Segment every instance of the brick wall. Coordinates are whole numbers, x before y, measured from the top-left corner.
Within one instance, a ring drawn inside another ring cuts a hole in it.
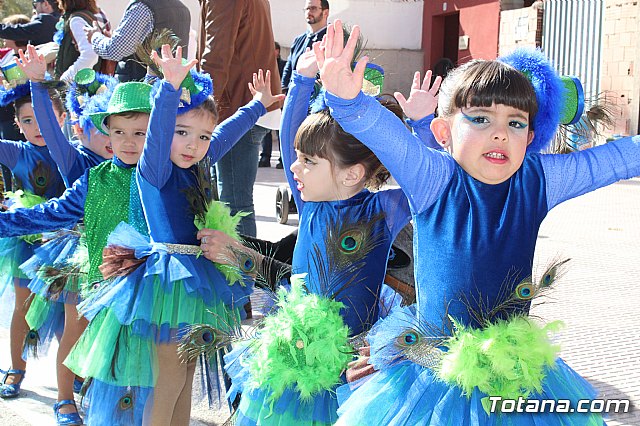
[[[610,97],[618,107],[615,129],[611,133],[625,135],[638,134],[638,123],[640,96],[640,45],[640,2],[636,0],[605,0],[603,27],[601,90],[611,92]]]
[[[536,6],[531,7],[509,10],[500,11],[499,55],[503,55],[513,51],[515,48],[527,46],[534,47],[540,46],[542,26],[542,11]]]

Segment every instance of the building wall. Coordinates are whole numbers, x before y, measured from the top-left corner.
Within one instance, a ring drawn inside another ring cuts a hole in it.
[[[473,59],[496,59],[498,52],[498,45],[499,23],[501,6],[499,0],[432,0],[426,2],[424,7],[423,38],[423,47],[425,55],[424,69],[429,68],[443,56],[443,30],[440,18],[457,13],[459,14],[459,36],[465,35],[469,37],[468,49],[458,50],[458,65]]]
[[[610,99],[614,100],[618,108],[615,128],[611,133],[629,135],[639,133],[640,95],[640,49],[640,7],[636,0],[606,0],[604,13],[603,32],[602,70],[601,87],[602,91],[609,91]]]
[[[539,40],[542,21],[542,10],[534,6],[532,7],[509,10],[503,10],[500,15],[499,52],[499,56],[503,56],[520,47],[535,47],[539,46]]]
[[[386,92],[401,91],[408,94],[411,83],[413,71],[422,70],[423,56],[421,47],[422,39],[422,16],[423,2],[399,2],[388,0],[330,0],[331,10],[329,21],[339,18],[348,23],[360,25],[367,42],[367,50],[372,60],[384,67],[386,76],[384,89]],[[306,29],[303,12],[304,0],[270,0],[274,37],[283,46],[282,55],[285,59],[292,40]],[[117,25],[128,3],[126,0],[101,1],[101,6],[111,21],[113,26]],[[198,32],[200,23],[200,8],[198,0],[182,0],[191,10],[191,27]]]

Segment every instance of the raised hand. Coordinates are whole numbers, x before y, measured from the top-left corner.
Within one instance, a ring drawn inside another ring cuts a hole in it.
[[[33,45],[29,44],[27,47],[27,56],[22,49],[19,49],[18,54],[18,58],[15,58],[15,61],[18,66],[25,74],[30,81],[43,81],[45,77],[47,65],[43,55],[39,55]]]
[[[175,56],[171,53],[171,48],[168,44],[164,44],[161,49],[162,58],[160,57],[156,51],[151,52],[151,57],[154,62],[162,71],[165,80],[171,84],[177,91],[191,68],[197,64],[197,60],[193,59],[183,64],[182,53],[182,46],[177,46]]]
[[[296,71],[300,74],[306,77],[314,78],[318,74],[319,69],[315,54],[310,48],[306,48],[308,49],[299,57],[296,67]]]
[[[412,120],[416,121],[434,113],[438,102],[438,91],[442,80],[441,76],[437,76],[432,85],[430,83],[432,75],[432,71],[428,70],[421,85],[420,71],[416,72],[414,76],[409,97],[407,100],[401,92],[395,92],[394,95],[402,108],[405,115]]]
[[[364,56],[358,62],[354,70],[350,69],[355,48],[360,31],[359,26],[355,25],[345,46],[343,43],[343,32],[342,23],[339,19],[328,26],[325,38],[322,43],[314,43],[313,48],[320,71],[320,76],[324,87],[328,92],[345,99],[354,99],[361,90],[368,57]]]
[[[282,102],[286,96],[282,94],[273,95],[271,91],[271,74],[268,69],[264,75],[262,69],[258,69],[258,73],[253,73],[253,82],[248,83],[249,90],[253,96],[253,99],[261,102],[265,108],[269,108],[274,102]]]

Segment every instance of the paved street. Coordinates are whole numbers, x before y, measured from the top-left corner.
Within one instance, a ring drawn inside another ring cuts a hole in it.
[[[550,260],[560,257],[571,257],[569,269],[545,304],[535,307],[532,313],[546,320],[563,320],[566,326],[557,337],[563,348],[562,358],[579,373],[585,377],[600,391],[604,398],[630,398],[636,407],[640,407],[640,340],[638,326],[640,322],[640,244],[640,178],[619,183],[563,204],[552,211],[544,222],[540,232],[535,264],[543,268]],[[32,425],[45,426],[54,424],[51,407],[56,400],[53,347],[48,357],[30,363],[24,385],[24,397],[10,401],[0,400],[0,425]],[[274,240],[289,233],[297,223],[297,217],[292,215],[288,225],[277,224],[275,218],[275,195],[278,185],[285,183],[282,170],[260,168],[255,191],[259,236]],[[191,425],[219,424],[227,417],[225,410],[213,411],[199,405],[194,407]],[[611,415],[609,425],[640,425],[640,408],[628,413]],[[8,367],[8,332],[0,331],[0,367]]]

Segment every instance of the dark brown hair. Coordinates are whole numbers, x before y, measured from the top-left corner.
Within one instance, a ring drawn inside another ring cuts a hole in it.
[[[200,104],[191,110],[195,112],[200,115],[208,114],[211,115],[214,120],[214,123],[217,123],[219,117],[217,108],[217,104],[213,96],[209,96]]]
[[[54,109],[58,114],[62,114],[65,110],[63,104],[60,94],[54,89],[48,90],[49,94],[49,98],[51,99],[52,105]],[[32,100],[30,95],[26,95],[14,101],[14,106],[16,115],[19,119],[19,110],[23,105],[27,104],[31,104]]]
[[[442,83],[439,93],[438,112],[439,116],[446,117],[451,116],[457,109],[467,107],[490,107],[493,103],[509,106],[529,113],[529,123],[532,124],[538,108],[535,92],[532,85],[525,75],[509,65],[499,61],[474,60],[450,71]]]
[[[72,13],[76,11],[83,10],[88,10],[94,14],[99,12],[99,8],[96,4],[96,0],[58,0],[58,5],[61,10],[65,13]]]
[[[328,160],[334,168],[346,168],[360,163],[365,168],[365,178],[366,186],[375,189],[381,187],[389,178],[390,174],[371,150],[352,135],[346,132],[342,128],[331,116],[327,109],[317,113],[309,115],[302,123],[295,136],[294,145],[296,149],[307,155],[320,157]],[[402,110],[393,97],[384,95],[380,97],[379,102],[402,120]]]

